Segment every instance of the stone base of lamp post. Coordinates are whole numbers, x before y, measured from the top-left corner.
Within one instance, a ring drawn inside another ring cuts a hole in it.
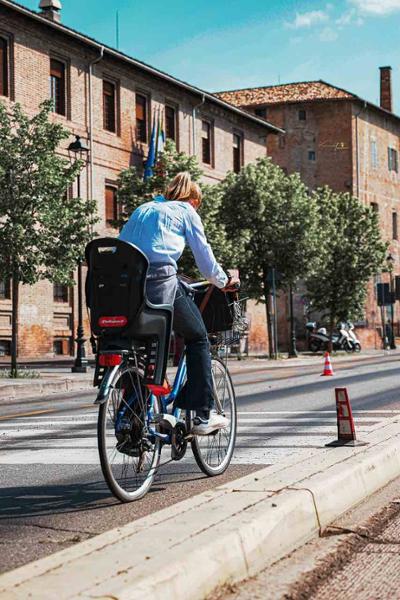
[[[77,346],[76,356],[75,360],[74,365],[71,369],[71,373],[88,373],[90,370],[89,362],[86,357],[85,348],[85,344],[86,340],[83,336],[83,328],[78,327],[76,339],[75,341]]]
[[[77,366],[73,366],[71,369],[71,372],[74,373],[88,373],[90,370],[90,368],[87,361],[86,360],[86,365]]]

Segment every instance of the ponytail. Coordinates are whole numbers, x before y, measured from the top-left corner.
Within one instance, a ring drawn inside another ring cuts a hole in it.
[[[190,197],[192,186],[191,176],[189,172],[179,172],[170,183],[167,188],[165,196],[167,200],[188,200]]]

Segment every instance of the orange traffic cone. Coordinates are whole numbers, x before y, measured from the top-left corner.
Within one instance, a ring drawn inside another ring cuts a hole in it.
[[[356,439],[355,427],[347,388],[335,388],[336,403],[337,421],[338,439],[325,445],[331,447],[348,445],[350,446],[367,445],[367,442],[363,442]]]
[[[326,352],[324,356],[325,356],[325,361],[323,373],[322,372],[321,376],[333,376],[334,374],[330,358],[329,352]]]

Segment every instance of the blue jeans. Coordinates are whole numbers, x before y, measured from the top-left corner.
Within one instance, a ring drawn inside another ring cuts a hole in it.
[[[174,311],[173,328],[175,332],[184,338],[186,347],[187,377],[187,382],[179,394],[174,404],[180,408],[201,411],[208,411],[213,405],[213,398],[211,368],[211,358],[207,333],[200,311],[183,285],[179,282],[177,288],[174,304]]]

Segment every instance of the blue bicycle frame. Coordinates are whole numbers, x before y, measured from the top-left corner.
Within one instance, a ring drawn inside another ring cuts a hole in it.
[[[168,395],[159,397],[161,404],[161,413],[166,414],[168,408],[176,399],[184,383],[187,374],[186,361],[186,356],[184,351],[179,362],[172,389]],[[151,392],[150,397],[149,408],[147,414],[147,422],[150,423],[154,422],[154,408],[156,396]],[[165,443],[171,443],[171,436],[169,433],[165,434],[159,433],[153,428],[149,426],[149,430],[152,435],[161,439]],[[175,407],[172,412],[171,416],[177,421],[179,420],[181,409],[177,407]]]

